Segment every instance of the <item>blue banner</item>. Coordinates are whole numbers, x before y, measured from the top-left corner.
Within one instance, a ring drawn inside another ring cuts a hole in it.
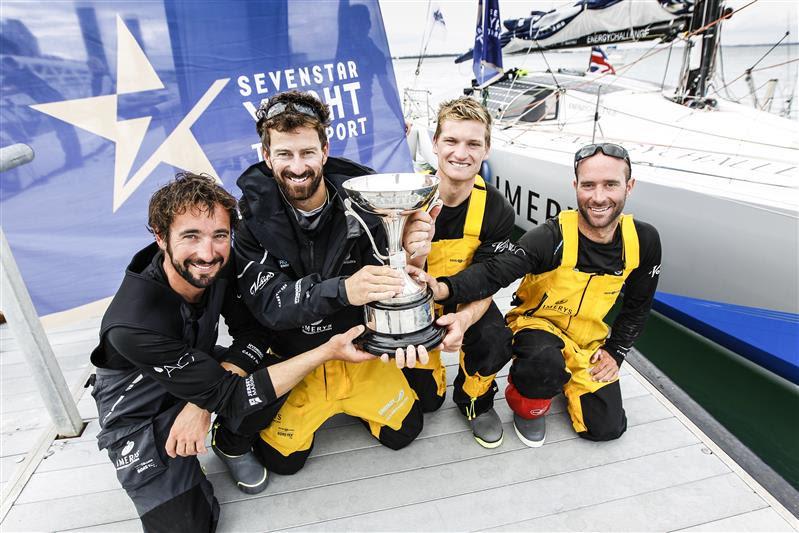
[[[153,191],[171,179],[178,169],[218,175],[228,190],[239,196],[235,181],[242,171],[260,159],[254,116],[261,100],[291,88],[315,93],[330,106],[333,120],[329,133],[332,154],[354,159],[381,171],[412,172],[404,134],[404,124],[378,1],[229,2],[165,0],[161,2],[39,3],[4,1],[0,26],[2,76],[0,146],[23,142],[35,149],[34,162],[0,174],[0,220],[39,314],[61,311],[112,295],[133,252],[153,239],[146,229],[148,199]]]
[[[498,0],[479,0],[475,42],[473,53],[473,71],[478,85],[481,85],[502,72],[502,52],[500,40],[501,28]]]

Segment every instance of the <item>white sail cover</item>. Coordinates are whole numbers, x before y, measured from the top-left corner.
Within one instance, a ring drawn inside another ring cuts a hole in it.
[[[531,48],[536,49],[566,48],[665,38],[672,38],[686,27],[694,7],[694,0],[577,0],[571,5],[561,7],[547,12],[533,11],[530,17],[514,20],[506,20],[504,24],[507,30],[502,36],[503,52],[509,53],[526,51]]]

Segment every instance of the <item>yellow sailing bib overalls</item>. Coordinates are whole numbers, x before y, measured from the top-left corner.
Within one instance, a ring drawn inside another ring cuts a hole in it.
[[[459,239],[440,240],[432,243],[432,248],[427,260],[427,272],[434,277],[447,276],[452,276],[463,270],[470,265],[475,252],[481,243],[479,239],[485,213],[487,193],[485,183],[482,177],[477,175],[470,197],[464,228],[463,237]],[[495,375],[482,376],[477,373],[473,376],[466,373],[464,362],[464,353],[461,349],[459,356],[460,366],[465,375],[464,391],[472,400],[486,393],[491,386]],[[441,363],[440,350],[430,351],[430,361],[425,365],[417,365],[416,368],[432,369],[434,378],[438,388],[438,395],[442,396],[446,389],[446,373],[445,368]],[[442,312],[441,307],[437,305],[438,314]]]
[[[611,382],[594,382],[588,371],[591,366],[589,359],[604,343],[610,330],[603,320],[616,301],[627,277],[639,264],[639,242],[632,215],[622,215],[620,222],[623,244],[623,271],[618,275],[596,274],[581,272],[576,269],[579,237],[578,228],[578,213],[574,211],[562,211],[558,217],[563,239],[563,251],[561,265],[550,272],[526,275],[516,292],[517,297],[523,303],[506,314],[506,320],[514,334],[525,329],[544,330],[561,338],[565,344],[563,355],[571,378],[564,388],[574,428],[577,432],[586,431],[579,397],[586,393],[595,392]]]
[[[417,398],[415,391],[409,386],[401,371],[393,363],[387,364],[376,358],[362,363],[353,363],[336,360],[330,361],[316,368],[291,390],[288,397],[271,424],[260,432],[260,437],[270,446],[285,456],[295,452],[307,450],[312,445],[315,433],[324,422],[336,414],[343,413],[360,418],[368,423],[369,429],[374,437],[379,438],[381,427],[386,426],[398,431]]]

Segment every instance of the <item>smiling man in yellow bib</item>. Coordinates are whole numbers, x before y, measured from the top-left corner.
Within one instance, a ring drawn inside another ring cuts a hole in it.
[[[522,442],[531,447],[542,446],[546,436],[545,416],[554,396],[563,389],[574,429],[582,437],[591,440],[612,440],[622,435],[627,426],[618,379],[619,366],[642,331],[651,306],[660,272],[661,248],[658,234],[654,227],[621,212],[635,184],[627,151],[619,145],[604,143],[584,146],[575,155],[574,164],[578,211],[566,211],[524,234],[518,244],[458,275],[436,280],[421,272],[416,273],[429,282],[438,301],[448,305],[482,298],[523,277],[506,320],[513,332],[513,357],[506,398],[514,413],[514,428]],[[603,321],[624,288],[622,307],[611,329]]]
[[[434,221],[435,231],[427,260],[427,272],[436,277],[454,275],[507,248],[514,225],[514,210],[501,193],[478,174],[490,148],[491,117],[485,107],[470,98],[463,97],[441,104],[433,148],[438,157],[439,194],[444,204]],[[457,327],[464,335],[459,357],[459,369],[453,388],[453,400],[469,422],[476,441],[483,447],[494,448],[502,443],[503,433],[501,420],[493,408],[493,401],[497,388],[493,377],[511,358],[511,334],[489,293],[478,298],[463,301],[461,305],[445,305],[442,310],[450,314],[447,323],[458,321]],[[429,363],[402,370],[419,397],[424,412],[437,410],[444,402],[446,387],[445,369],[438,351],[432,351]],[[425,221],[418,220],[413,223],[424,230]],[[409,241],[414,235],[412,228],[406,235]]]

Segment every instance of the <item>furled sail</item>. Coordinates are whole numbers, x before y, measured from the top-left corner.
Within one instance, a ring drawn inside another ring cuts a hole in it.
[[[504,21],[505,32],[500,37],[504,53],[514,53],[525,52],[531,49],[555,49],[602,45],[624,42],[661,39],[668,41],[687,28],[694,8],[695,0],[577,0],[572,4],[548,11],[533,11],[529,17]],[[472,55],[470,50],[455,61],[460,62],[470,59]]]

